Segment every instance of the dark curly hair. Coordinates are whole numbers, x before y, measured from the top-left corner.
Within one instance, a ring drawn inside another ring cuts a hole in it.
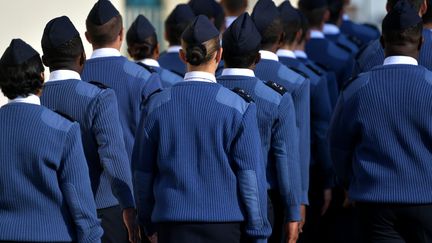
[[[18,65],[8,66],[10,65],[0,65],[0,87],[5,96],[10,99],[14,99],[20,96],[25,97],[29,96],[31,94],[37,94],[42,88],[44,81],[40,74],[44,72],[44,67],[41,60],[38,55],[31,58],[22,64]]]
[[[54,48],[46,46],[42,43],[42,47],[44,55],[43,58],[46,65],[52,69],[50,70],[56,70],[60,69],[67,68],[84,52],[84,49],[82,41],[79,35],[66,42],[57,47]]]

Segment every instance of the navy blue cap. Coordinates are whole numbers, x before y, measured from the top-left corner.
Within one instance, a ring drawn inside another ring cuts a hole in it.
[[[62,16],[53,19],[49,21],[45,27],[41,43],[43,48],[56,48],[77,36],[79,36],[79,33],[70,20],[67,16]]]
[[[155,29],[148,19],[144,16],[140,14],[137,17],[128,30],[126,36],[127,42],[132,42],[141,43],[145,41],[145,39],[155,34]]]
[[[398,31],[403,31],[409,28],[417,25],[423,22],[418,12],[411,3],[406,0],[399,0],[396,4],[387,14],[383,20],[382,27],[383,31],[389,30]]]
[[[215,10],[216,10],[213,5],[215,1],[216,0],[190,0],[188,4],[191,8],[193,11],[195,15],[205,15],[210,18],[215,16]]]
[[[200,44],[219,36],[219,32],[214,25],[207,17],[203,15],[198,15],[194,20],[185,30],[182,35],[182,39],[188,43],[191,44]]]
[[[279,10],[282,21],[287,23],[289,22],[296,21],[300,23],[301,22],[300,15],[299,15],[297,10],[293,7],[289,1],[284,1],[280,6],[279,4],[278,10]]]
[[[87,18],[90,22],[96,25],[103,25],[112,19],[120,14],[118,11],[109,0],[99,0],[93,7],[90,12]]]
[[[259,32],[251,18],[248,13],[244,13],[238,17],[223,34],[223,48],[230,51],[230,53],[245,54],[252,51],[259,50],[261,41],[261,36]]]
[[[298,4],[299,8],[307,10],[312,10],[327,7],[327,0],[299,0]]]
[[[12,66],[16,65],[20,65],[32,58],[39,55],[40,54],[29,45],[27,43],[20,39],[13,39],[10,44],[8,48],[5,51],[0,60],[0,65]]]
[[[191,8],[188,4],[178,4],[168,17],[166,21],[166,23],[173,24],[188,23],[192,21],[196,16]]]
[[[280,16],[279,12],[276,6],[272,0],[259,0],[254,7],[252,14],[252,18],[257,28],[261,34],[269,27],[274,20]]]

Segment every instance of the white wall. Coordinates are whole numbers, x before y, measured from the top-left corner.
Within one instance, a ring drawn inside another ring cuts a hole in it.
[[[85,31],[85,20],[89,11],[97,0],[48,0],[40,1],[18,0],[5,0],[1,2],[0,28],[1,32],[0,45],[0,54],[1,56],[13,38],[22,38],[41,54],[40,40],[46,23],[53,18],[64,15],[68,16],[80,32],[88,56],[91,54],[91,47],[85,39],[84,33]],[[124,7],[123,0],[111,0],[116,7],[122,12]],[[0,106],[6,102],[5,97],[0,93]]]

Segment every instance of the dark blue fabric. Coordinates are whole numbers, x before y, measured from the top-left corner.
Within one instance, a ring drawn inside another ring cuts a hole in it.
[[[367,45],[368,44],[372,41],[377,39],[380,37],[380,33],[373,29],[364,25],[359,24],[355,23],[350,20],[344,20],[342,23],[341,27],[341,31],[347,35],[347,36],[351,36],[354,37],[360,41],[361,46]]]
[[[191,22],[195,18],[195,14],[191,8],[188,4],[178,4],[170,14],[167,18],[166,21],[167,24],[175,24],[187,23]]]
[[[422,23],[422,19],[419,15],[419,11],[412,5],[412,3],[406,0],[399,0],[391,10],[387,14],[382,22],[382,29],[383,33],[387,31],[396,31],[401,32],[407,29]]]
[[[300,8],[310,10],[318,9],[319,8],[323,8],[328,6],[328,4],[326,0],[299,0],[298,4]]]
[[[122,209],[126,208],[135,207],[132,191],[132,185],[129,159],[124,145],[122,129],[120,125],[117,100],[114,91],[110,89],[102,90],[95,86],[86,82],[78,80],[59,80],[45,83],[41,99],[42,104],[51,109],[60,112],[69,116],[80,124],[83,145],[89,169],[93,192],[97,209],[106,208],[120,204]]]
[[[338,46],[343,48],[347,50],[354,56],[359,52],[359,47],[353,42],[344,34],[342,33],[338,33],[340,34],[325,34],[325,37],[330,40],[337,44]]]
[[[217,83],[197,82],[192,81],[178,83],[167,89],[152,96],[145,109],[139,127],[133,154],[134,188],[136,192],[140,222],[147,226],[152,223],[169,222],[244,222],[246,233],[255,238],[267,238],[272,231],[266,216],[267,202],[265,172],[260,145],[260,140],[256,116],[256,106],[245,102],[241,97]]]
[[[251,18],[248,13],[244,13],[238,17],[223,34],[223,42],[222,42],[224,50],[226,50],[231,54],[246,54],[250,52],[260,50],[261,36],[259,32]]]
[[[291,97],[288,93],[282,96],[278,93],[266,85],[260,80],[254,77],[236,76],[219,76],[217,82],[232,90],[237,87],[246,91],[254,100],[257,106],[257,113],[258,125],[261,137],[261,145],[266,169],[268,189],[272,189],[279,190],[286,210],[287,218],[287,222],[292,221],[299,221],[301,218],[300,214],[301,188],[300,167],[298,161],[299,160],[298,135],[297,127],[295,121],[295,111],[293,102]]]
[[[184,76],[186,72],[186,64],[180,59],[179,54],[180,53],[174,52],[166,52],[161,54],[158,60],[159,63],[161,67],[171,71],[172,72],[182,77],[184,77]]]
[[[13,39],[3,54],[0,60],[0,64],[6,66],[19,65],[27,61],[33,57],[38,56],[40,54],[29,45],[27,43],[20,39]]]
[[[79,124],[70,121],[42,106],[23,103],[11,103],[0,108],[0,186],[2,195],[0,199],[0,241],[8,242],[12,241],[37,242],[77,242],[88,243],[99,242],[103,232],[96,215],[96,209],[92,194],[86,161],[82,147]]]
[[[102,83],[115,91],[117,98],[119,115],[123,133],[126,150],[130,159],[137,127],[141,114],[141,106],[153,92],[161,88],[160,80],[156,78],[151,73],[134,63],[129,61],[124,57],[101,57],[87,60],[82,75],[82,79],[87,81],[97,81]]]
[[[70,20],[67,16],[60,16],[62,17],[55,18],[49,21],[45,27],[42,38],[42,48],[54,48],[58,47],[64,43],[79,35],[79,33],[74,26]]]
[[[299,132],[299,145],[300,159],[299,161],[301,170],[302,190],[302,204],[308,204],[308,199],[310,152],[310,81],[301,76],[277,61],[264,59],[263,59],[256,65],[255,73],[257,77],[264,81],[273,81],[286,88],[293,98],[295,108],[296,122]]]
[[[99,1],[95,3],[89,14],[87,18],[90,22],[96,25],[103,25],[112,19],[120,14],[118,11],[112,4],[109,0],[99,0]]]
[[[274,20],[280,17],[280,14],[278,9],[275,4],[272,0],[259,0],[254,7],[253,11],[251,15],[252,18],[257,28],[262,35],[265,31],[270,25]]]
[[[431,150],[432,138],[431,115],[430,110],[432,98],[432,73],[422,66],[403,65],[395,65],[379,66],[366,73],[359,75],[341,94],[330,128],[330,143],[334,165],[339,179],[349,186],[349,197],[356,202],[395,203],[408,204],[427,204],[432,202],[432,195],[430,191],[432,184],[431,176],[432,170],[431,162],[432,154]]]
[[[201,44],[207,41],[217,37],[220,33],[219,32],[211,21],[204,15],[199,15],[193,20],[192,24],[188,26],[185,30],[182,35],[182,40],[183,40],[189,44]]]
[[[128,30],[126,36],[127,42],[137,43],[141,43],[145,41],[145,39],[154,35],[155,35],[155,29],[149,20],[144,16],[140,14],[137,17],[132,24]]]

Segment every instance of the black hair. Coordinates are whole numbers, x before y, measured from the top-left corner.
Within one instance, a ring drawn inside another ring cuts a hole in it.
[[[154,52],[158,45],[158,41],[156,33],[153,33],[152,35],[148,37],[142,42],[138,42],[129,38],[127,38],[127,40],[128,50],[131,57],[136,60],[141,60],[147,58],[152,58]]]
[[[236,50],[231,50],[227,48],[224,48],[223,54],[223,58],[225,66],[229,68],[247,68],[251,67],[254,63],[258,54],[259,54],[260,47],[256,48],[258,49],[242,54],[238,54]]]
[[[28,60],[22,64],[18,65],[0,65],[0,88],[6,97],[10,99],[14,99],[19,96],[26,97],[32,94],[37,94],[42,88],[44,81],[40,74],[44,72],[44,67],[40,58],[38,54]]]
[[[324,7],[311,10],[307,9],[303,9],[300,5],[299,8],[303,13],[308,20],[309,24],[309,26],[314,27],[320,27],[323,21],[324,17],[325,14],[328,9],[327,7]]]
[[[182,34],[189,24],[189,22],[177,23],[167,22],[166,20],[165,25],[165,29],[167,41],[169,42],[169,45],[180,45],[181,43],[181,38]]]
[[[300,19],[291,19],[293,20],[286,21],[282,21],[283,23],[283,28],[285,35],[285,37],[284,42],[287,44],[291,44],[295,41],[297,33],[302,29],[302,24]]]
[[[55,70],[67,68],[74,64],[77,58],[81,56],[84,51],[83,43],[79,35],[55,48],[49,47],[42,45],[44,55],[43,59],[44,57],[45,64],[51,68],[51,70]]]
[[[309,24],[308,20],[304,14],[300,11],[298,11],[299,15],[300,15],[301,23],[301,27],[302,33],[301,37],[300,42],[306,41],[307,36],[310,26],[309,28]]]
[[[402,31],[391,29],[387,29],[383,28],[382,33],[382,35],[384,42],[390,45],[399,46],[403,46],[407,44],[408,43],[413,44],[417,44],[422,37],[423,24],[421,23],[418,24],[407,29],[401,32]]]
[[[423,4],[424,0],[408,0],[413,6],[415,9],[419,11],[422,4]],[[387,6],[391,9],[394,7],[399,0],[388,0],[387,2]],[[429,6],[428,7],[429,9]]]
[[[428,5],[427,7],[427,11],[426,12],[422,17],[423,22],[424,24],[428,24],[432,23],[432,5]],[[428,4],[432,2],[430,1],[428,1]]]
[[[330,16],[328,22],[333,24],[337,24],[340,19],[341,18],[344,6],[344,1],[342,0],[331,0],[333,1],[328,1],[328,9],[330,13]]]
[[[263,50],[270,48],[276,43],[280,42],[280,35],[283,34],[284,30],[284,25],[283,27],[282,21],[280,17],[276,17],[273,21],[264,31],[261,35],[262,36],[261,45]]]
[[[188,43],[183,40],[182,39],[182,44],[183,50],[185,50],[186,61],[192,65],[194,66],[198,66],[206,63],[210,61],[215,53],[220,50],[220,40],[219,36],[216,37],[207,41],[203,43]]]
[[[121,15],[117,15],[110,20],[106,23],[102,25],[97,25],[93,23],[88,19],[86,20],[86,24],[87,32],[92,42],[92,44],[100,46],[105,46],[110,44],[114,42],[120,33],[123,27],[123,21]]]
[[[247,6],[247,0],[222,0],[221,3],[225,8],[227,10],[230,12],[238,12],[246,8]]]

